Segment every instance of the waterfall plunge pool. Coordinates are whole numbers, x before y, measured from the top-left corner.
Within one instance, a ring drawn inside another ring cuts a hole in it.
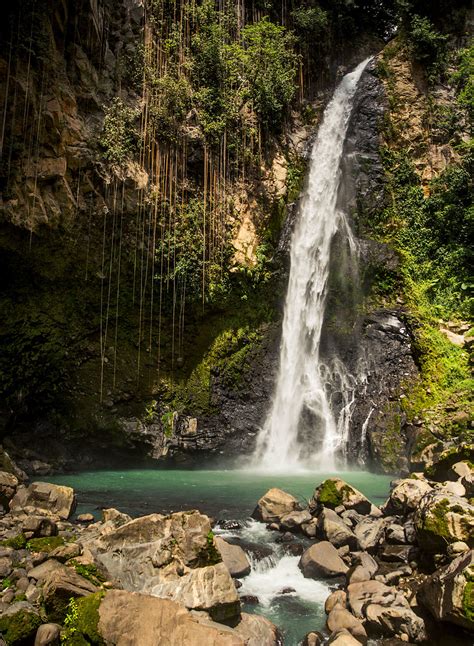
[[[297,566],[299,557],[289,555],[277,541],[280,533],[268,531],[264,525],[248,519],[259,499],[270,487],[278,487],[298,497],[303,503],[308,501],[316,487],[326,478],[336,476],[343,479],[361,491],[375,504],[383,502],[388,494],[391,477],[362,471],[330,472],[299,472],[294,474],[261,472],[240,470],[149,470],[99,471],[44,477],[45,481],[71,486],[75,489],[78,499],[77,513],[91,512],[99,519],[101,508],[114,507],[133,516],[196,509],[218,520],[236,519],[242,521],[240,531],[215,531],[225,538],[261,545],[271,549],[272,554],[259,561],[252,559],[252,571],[242,582],[241,594],[258,597],[258,605],[244,604],[244,611],[265,615],[279,627],[284,637],[284,646],[296,646],[308,631],[323,629],[325,621],[324,602],[330,591],[327,582],[304,579]],[[295,591],[281,594],[285,588]]]

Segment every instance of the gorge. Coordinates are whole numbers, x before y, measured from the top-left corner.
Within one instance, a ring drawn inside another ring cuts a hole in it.
[[[302,646],[412,643],[467,646],[473,635],[474,464],[472,398],[472,139],[473,89],[472,6],[468,2],[281,0],[22,0],[0,7],[0,643],[41,646],[52,644]]]

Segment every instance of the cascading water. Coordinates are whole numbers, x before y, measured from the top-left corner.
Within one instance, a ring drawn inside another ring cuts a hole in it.
[[[367,59],[341,81],[325,111],[311,155],[308,183],[301,200],[296,226],[291,241],[289,281],[284,313],[279,371],[272,408],[258,437],[255,458],[256,465],[264,468],[289,470],[304,466],[323,466],[327,469],[333,467],[336,455],[344,452],[347,441],[356,381],[337,357],[324,361],[320,358],[320,348],[334,235],[339,234],[352,257],[357,256],[357,245],[344,212],[338,208],[338,199],[344,143],[358,81],[369,60]]]

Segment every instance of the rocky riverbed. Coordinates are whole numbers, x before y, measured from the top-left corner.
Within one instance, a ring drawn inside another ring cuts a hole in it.
[[[0,573],[2,580],[0,603],[0,633],[5,645],[89,644],[146,645],[162,644],[275,646],[284,642],[278,628],[265,617],[241,611],[245,602],[249,603],[248,589],[254,563],[269,554],[231,536],[238,523],[218,523],[198,511],[146,515],[135,519],[115,509],[104,509],[99,522],[90,514],[75,515],[76,496],[72,488],[43,482],[27,484],[22,473],[9,464],[9,471],[0,472],[0,502],[5,510],[0,520]],[[471,503],[474,487],[471,448],[463,447],[445,454],[426,474],[416,474],[394,482],[387,502],[377,508],[361,492],[338,478],[327,479],[317,487],[307,505],[280,489],[271,489],[258,501],[253,516],[293,557],[298,556],[298,566],[305,579],[325,582],[330,592],[325,605],[327,620],[325,630],[311,632],[303,639],[303,645],[334,644],[348,646],[369,642],[394,645],[399,643],[472,644],[474,625],[474,507]]]

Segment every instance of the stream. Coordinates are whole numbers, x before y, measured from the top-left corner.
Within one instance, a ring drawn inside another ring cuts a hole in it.
[[[284,646],[296,646],[309,630],[322,630],[325,622],[324,603],[330,591],[331,583],[304,578],[298,567],[299,556],[290,554],[284,544],[280,543],[281,533],[268,531],[264,524],[252,520],[250,516],[259,498],[271,487],[278,487],[296,496],[304,503],[309,500],[315,487],[328,477],[336,475],[360,490],[375,504],[380,504],[388,494],[391,477],[362,471],[332,472],[320,472],[308,471],[291,474],[236,470],[160,470],[101,471],[45,477],[46,481],[74,487],[78,498],[78,513],[91,512],[99,519],[101,507],[114,507],[133,516],[197,509],[218,521],[215,532],[227,540],[241,544],[248,553],[252,566],[251,573],[243,579],[239,593],[244,596],[258,598],[258,603],[244,603],[244,611],[265,615],[279,627],[284,637]],[[226,529],[219,527],[219,521],[237,520],[238,528]],[[296,542],[305,540],[296,538]]]

